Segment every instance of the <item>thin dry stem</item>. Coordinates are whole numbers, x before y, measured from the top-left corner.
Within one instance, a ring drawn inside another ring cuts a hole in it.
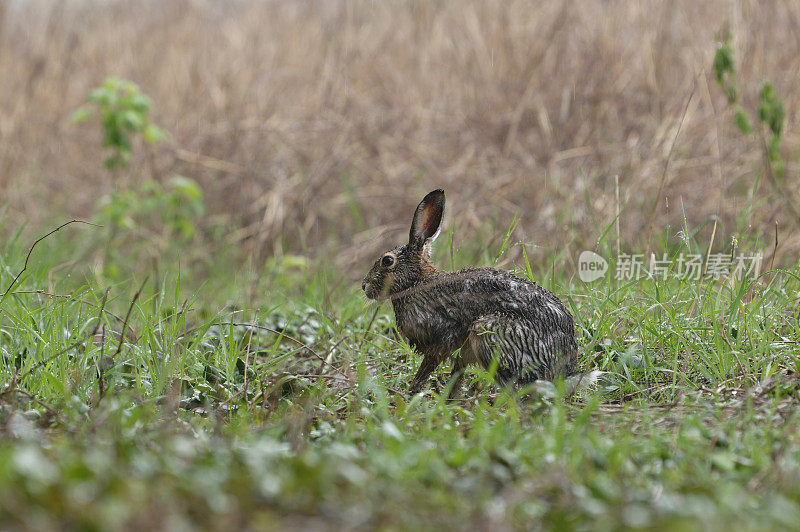
[[[743,223],[762,241],[771,236],[773,220],[794,218],[793,206],[768,186],[747,197],[764,166],[762,147],[731,125],[731,112],[710,71],[716,35],[734,19],[737,71],[743,107],[756,110],[761,79],[772,79],[786,109],[784,149],[788,155],[799,149],[800,86],[797,81],[797,7],[792,3],[719,0],[633,3],[625,0],[552,1],[533,4],[525,0],[446,0],[439,2],[296,1],[168,2],[153,10],[142,0],[97,2],[35,0],[6,4],[0,34],[0,102],[0,199],[15,221],[45,221],[54,211],[89,216],[100,196],[141,178],[181,174],[201,182],[210,214],[226,216],[239,230],[229,238],[250,253],[274,254],[310,251],[335,256],[351,280],[363,276],[364,262],[407,230],[408,214],[425,191],[447,188],[453,222],[461,235],[471,235],[497,212],[500,227],[519,214],[515,239],[534,242],[533,262],[569,243],[596,241],[598,220],[613,218],[617,211],[613,175],[620,174],[620,201],[626,214],[621,236],[624,244],[644,248],[657,226],[681,227],[681,212],[654,213],[653,201],[683,197],[690,228],[717,213],[725,235],[735,231],[738,214],[747,203],[759,205]],[[135,140],[130,171],[111,176],[103,166],[102,130],[96,121],[74,126],[68,118],[91,90],[110,74],[136,81],[153,102],[152,119],[171,133],[171,141],[151,148]],[[789,258],[800,254],[800,235],[786,234],[780,251]],[[698,75],[703,77],[697,104],[687,115],[684,103]],[[786,197],[798,198],[797,179],[784,180]],[[799,164],[788,157],[786,176],[798,176]],[[680,124],[680,139],[670,135],[675,123]],[[373,245],[364,242],[388,228]],[[709,195],[710,186],[725,188]]]

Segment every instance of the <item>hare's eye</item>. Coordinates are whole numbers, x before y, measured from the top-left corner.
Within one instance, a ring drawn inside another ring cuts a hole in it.
[[[382,257],[381,261],[381,265],[384,267],[391,267],[395,262],[395,257],[391,255],[386,255]]]

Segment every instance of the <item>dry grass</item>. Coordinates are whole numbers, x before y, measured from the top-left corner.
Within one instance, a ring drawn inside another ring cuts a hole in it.
[[[772,78],[788,112],[785,151],[791,158],[800,147],[797,124],[800,108],[800,7],[794,2],[732,2],[526,1],[242,2],[179,1],[160,3],[137,1],[0,3],[0,192],[13,217],[40,220],[60,210],[85,217],[102,191],[151,175],[160,178],[179,172],[203,183],[213,213],[230,215],[240,229],[230,236],[243,241],[249,251],[339,250],[342,262],[363,261],[384,243],[368,239],[397,240],[406,232],[409,214],[423,193],[438,186],[448,189],[450,224],[456,223],[462,240],[494,213],[503,224],[519,211],[518,237],[542,245],[547,252],[590,245],[616,214],[614,175],[619,175],[622,236],[629,245],[643,248],[651,212],[656,232],[668,224],[680,227],[683,207],[692,226],[716,213],[725,224],[716,231],[718,243],[736,231],[736,217],[754,200],[759,207],[739,219],[753,234],[772,235],[775,219],[782,225],[781,253],[796,257],[800,240],[785,198],[800,198],[798,163],[791,159],[782,195],[763,180],[752,198],[751,190],[764,165],[759,138],[745,139],[731,124],[731,114],[710,70],[716,34],[732,30],[745,105],[754,108],[761,79]],[[135,80],[154,101],[154,120],[172,133],[171,145],[140,151],[131,170],[112,179],[102,166],[97,125],[72,126],[67,117],[108,74]]]

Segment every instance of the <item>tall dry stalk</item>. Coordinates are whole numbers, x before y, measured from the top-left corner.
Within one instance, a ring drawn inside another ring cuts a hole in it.
[[[797,11],[790,3],[716,0],[671,2],[474,0],[434,2],[287,1],[230,3],[175,1],[153,5],[142,0],[90,3],[37,1],[0,5],[0,81],[0,201],[10,205],[12,217],[41,219],[58,210],[85,217],[100,194],[118,184],[178,173],[197,179],[206,190],[212,212],[230,216],[240,229],[230,236],[251,250],[271,253],[306,249],[336,253],[342,262],[360,261],[385,244],[348,245],[382,233],[381,240],[395,240],[420,194],[437,187],[447,188],[456,228],[466,235],[497,212],[501,224],[519,212],[519,237],[553,251],[568,243],[594,242],[598,229],[616,216],[615,174],[619,176],[625,244],[641,247],[657,193],[676,205],[683,201],[691,225],[717,213],[723,222],[718,231],[729,233],[761,166],[759,147],[731,128],[720,93],[697,99],[673,148],[674,130],[698,73],[709,70],[716,33],[726,26],[735,32],[743,96],[754,99],[761,78],[772,78],[787,107],[786,148],[790,154],[800,146],[795,127],[799,109]],[[130,171],[112,178],[103,168],[98,128],[70,125],[68,116],[107,74],[135,80],[154,101],[153,119],[172,133],[172,144],[137,157]],[[760,189],[757,198],[766,202],[748,221],[756,233],[770,233],[774,220],[786,218],[785,206]],[[681,226],[680,212],[658,209],[652,227]],[[800,237],[787,234],[781,249],[790,254],[800,252]],[[668,158],[670,175],[660,194],[659,185]],[[786,175],[797,176],[800,169],[792,162]]]

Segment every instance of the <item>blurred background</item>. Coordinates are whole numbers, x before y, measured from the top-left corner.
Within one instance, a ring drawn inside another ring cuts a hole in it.
[[[750,239],[769,256],[773,252],[776,221],[780,232],[775,262],[795,261],[800,250],[797,116],[800,109],[800,5],[792,1],[680,1],[659,3],[620,1],[230,1],[0,1],[0,203],[7,206],[5,226],[38,228],[76,216],[125,225],[106,209],[128,191],[144,195],[198,185],[203,198],[183,236],[213,244],[220,241],[258,262],[280,256],[329,257],[357,278],[384,247],[404,240],[413,208],[428,190],[443,187],[448,193],[447,227],[454,230],[456,244],[497,242],[516,216],[513,240],[529,243],[528,254],[538,260],[560,252],[568,258],[593,247],[608,227],[624,251],[642,253],[666,233],[699,229],[697,239],[722,251],[730,250],[731,238]],[[147,144],[138,134],[130,134],[130,165],[108,170],[99,111],[81,123],[70,119],[109,75],[134,82],[151,103],[147,119],[167,133],[163,140]],[[770,80],[785,112],[779,145],[770,153],[770,128],[758,120],[765,80]],[[715,76],[714,59],[718,44],[729,35],[738,99],[730,101]],[[146,208],[133,218],[142,239],[162,229],[148,226]],[[752,130],[743,132],[734,122],[738,108],[751,118]],[[786,165],[776,176],[775,154]]]

